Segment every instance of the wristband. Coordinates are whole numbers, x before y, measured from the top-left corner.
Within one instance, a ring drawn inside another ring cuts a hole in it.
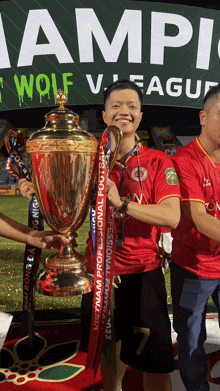
[[[122,206],[118,210],[119,213],[125,213],[127,211],[128,207],[128,204],[132,201],[124,197],[121,197],[121,201],[123,201],[123,202]]]

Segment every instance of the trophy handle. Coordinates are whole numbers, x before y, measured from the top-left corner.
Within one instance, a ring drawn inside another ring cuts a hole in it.
[[[117,126],[111,125],[112,126],[108,126],[107,129],[108,131],[113,133],[115,137],[116,141],[116,146],[113,155],[112,159],[109,166],[108,173],[110,174],[111,171],[115,163],[117,155],[118,150],[123,137],[123,134],[121,130]]]

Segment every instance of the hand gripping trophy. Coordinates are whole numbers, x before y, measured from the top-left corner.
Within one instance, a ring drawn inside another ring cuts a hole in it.
[[[70,238],[70,244],[62,248],[61,251],[46,259],[45,268],[38,276],[36,286],[38,292],[48,296],[62,297],[83,294],[92,290],[94,278],[85,271],[86,260],[84,256],[76,252],[76,232],[85,220],[91,201],[91,194],[93,189],[98,151],[98,142],[93,135],[79,128],[78,123],[79,117],[74,112],[63,106],[67,103],[67,95],[61,90],[57,90],[56,101],[60,106],[49,113],[45,117],[46,121],[44,127],[33,134],[26,143],[26,148],[32,171],[32,180],[43,217],[50,228]],[[110,127],[117,139],[117,150],[123,133],[116,127]],[[117,152],[115,150],[113,159],[114,161]]]

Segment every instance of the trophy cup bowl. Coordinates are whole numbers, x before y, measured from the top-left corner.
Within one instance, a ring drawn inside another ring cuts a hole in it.
[[[62,247],[60,251],[46,259],[44,270],[39,273],[36,283],[36,291],[48,296],[59,297],[79,295],[89,292],[93,289],[93,276],[85,271],[86,260],[84,256],[76,252],[76,233],[86,218],[90,204],[93,185],[96,159],[98,152],[98,142],[93,135],[79,128],[78,124],[79,116],[63,106],[68,100],[62,90],[58,90],[55,101],[61,106],[48,113],[45,117],[46,121],[44,127],[33,134],[26,143],[26,148],[32,172],[32,179],[36,194],[44,219],[51,229],[71,239],[67,246]]]

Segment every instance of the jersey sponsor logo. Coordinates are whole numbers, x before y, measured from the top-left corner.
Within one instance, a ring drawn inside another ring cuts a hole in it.
[[[138,194],[134,193],[132,197],[130,193],[127,193],[126,198],[127,198],[132,201],[141,204],[143,200],[143,204],[148,203],[148,201],[145,196],[144,202],[143,199],[143,194],[140,194],[140,197]],[[112,208],[113,216],[115,220],[116,225],[119,224],[118,221],[121,221],[122,217],[122,216],[118,211],[117,209]],[[123,220],[133,219],[134,218],[129,215],[125,215],[127,214],[123,215]]]
[[[178,182],[178,178],[176,172],[174,168],[168,168],[165,170],[167,183],[170,185],[176,185],[180,182]]]
[[[140,181],[140,180],[142,181],[146,179],[148,175],[148,173],[146,169],[142,167],[138,168],[133,169],[133,170],[131,174],[132,178],[136,181]]]
[[[206,179],[204,176],[204,180],[203,187],[210,186],[211,186],[211,182],[210,184],[209,179]]]
[[[218,202],[216,202],[212,199],[207,203],[205,203],[206,210],[209,212],[217,211],[217,210],[219,211],[220,210],[220,206]]]

